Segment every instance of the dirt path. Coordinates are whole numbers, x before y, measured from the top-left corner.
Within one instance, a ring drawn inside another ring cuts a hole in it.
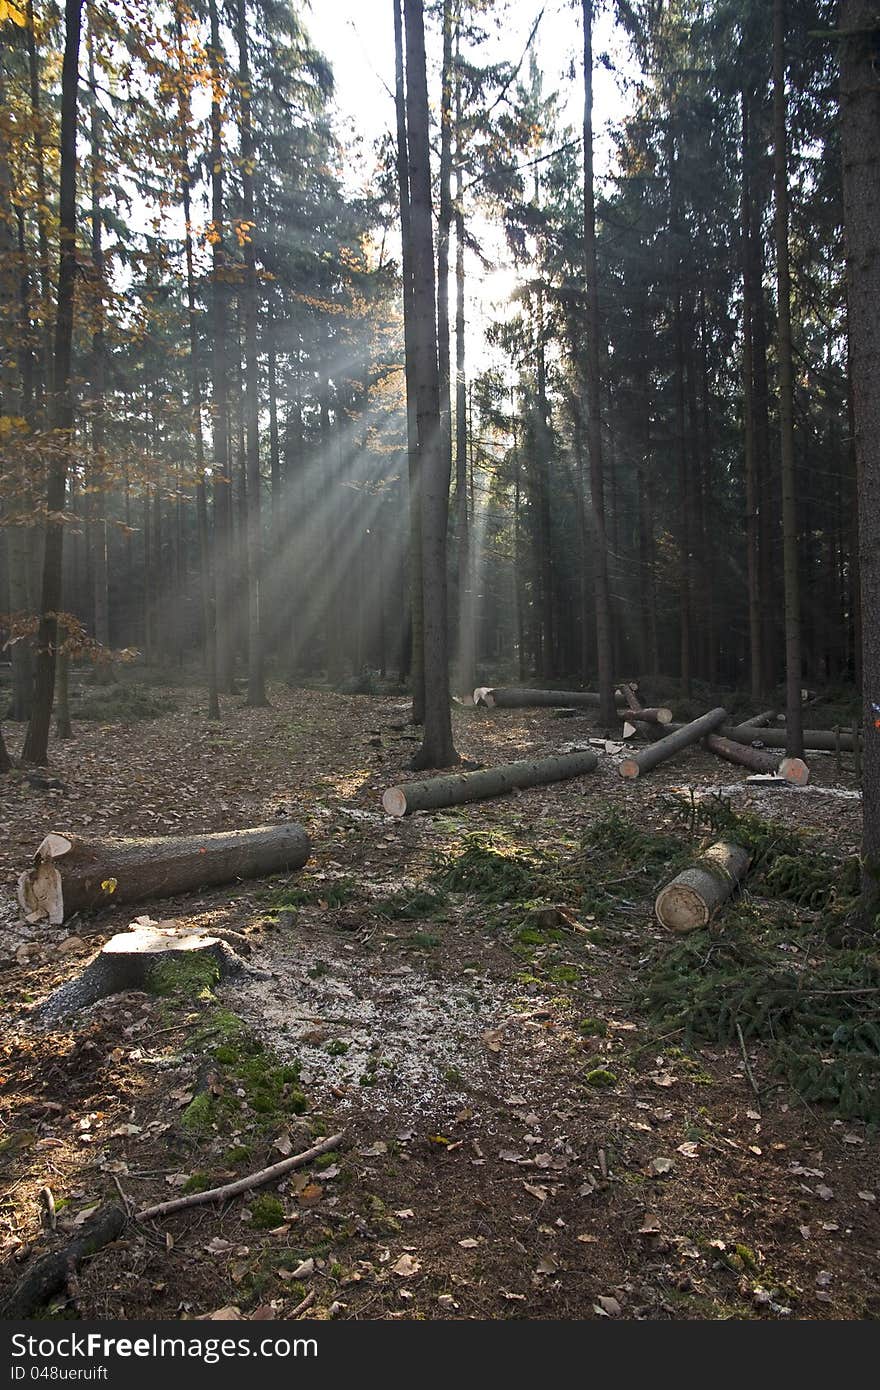
[[[685,842],[672,788],[734,784],[737,773],[697,750],[637,784],[623,782],[607,754],[591,777],[514,797],[396,823],[381,816],[380,790],[402,777],[414,746],[403,701],[278,689],[265,712],[226,706],[221,727],[206,723],[191,692],[171,691],[175,712],[131,727],[78,725],[76,742],[54,748],[52,770],[63,790],[7,780],[0,788],[4,1024],[1,1159],[6,1196],[0,1212],[3,1286],[97,1203],[125,1195],[138,1205],[255,1170],[337,1128],[347,1131],[343,1150],[293,1179],[220,1211],[203,1206],[127,1235],[95,1259],[59,1303],[93,1317],[194,1317],[224,1308],[282,1318],[314,1290],[310,1317],[876,1317],[880,1170],[873,1132],[788,1090],[762,1044],[688,1043],[681,1028],[663,1037],[635,1001],[663,942],[650,917],[648,863],[609,886],[604,846],[591,842],[579,872],[598,871],[595,899],[574,900],[564,866],[582,854],[581,837],[615,810],[626,823]],[[13,878],[48,828],[153,833],[245,826],[286,813],[308,825],[316,850],[305,874],[144,906],[153,917],[209,922],[249,933],[261,978],[159,998],[134,993],[104,1002],[49,1036],[32,1030],[27,1011],[137,913],[116,909],[63,930],[21,926],[10,895]],[[553,721],[546,711],[460,711],[455,735],[462,754],[485,763],[547,752],[591,734],[588,720]],[[733,797],[738,807],[787,816],[849,853],[858,843],[856,802],[766,792]],[[815,759],[814,782],[852,786],[829,759]],[[461,865],[501,876],[462,887]],[[57,1230],[46,1230],[44,1187],[55,1195]],[[742,1052],[762,1094],[756,1099]]]

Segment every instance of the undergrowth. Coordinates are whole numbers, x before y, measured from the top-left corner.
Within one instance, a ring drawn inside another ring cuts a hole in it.
[[[692,833],[704,829],[746,845],[754,855],[747,893],[725,911],[718,932],[698,933],[656,948],[637,993],[638,1002],[662,1034],[681,1030],[688,1041],[701,1038],[722,1042],[757,1039],[768,1042],[773,1066],[806,1102],[828,1101],[845,1117],[880,1122],[880,957],[875,948],[835,949],[828,938],[853,906],[858,890],[858,861],[837,856],[810,834],[747,814],[734,814],[727,803],[717,801],[688,809]]]

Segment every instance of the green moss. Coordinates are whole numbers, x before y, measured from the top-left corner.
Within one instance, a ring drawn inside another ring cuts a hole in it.
[[[612,1072],[604,1068],[597,1068],[588,1072],[585,1077],[586,1083],[594,1087],[603,1088],[612,1087],[617,1084],[618,1077]]]
[[[340,1039],[334,1039],[326,1044],[324,1049],[330,1056],[338,1056],[345,1055],[349,1049],[349,1044]]]
[[[315,1161],[314,1166],[317,1169],[324,1169],[330,1167],[339,1160],[339,1155],[337,1151],[332,1151],[319,1156]]]
[[[554,982],[564,984],[576,984],[580,977],[580,972],[576,967],[567,965],[557,965],[552,967],[548,971],[548,975]]]
[[[585,1037],[594,1036],[607,1036],[607,1024],[599,1018],[587,1017],[580,1020],[578,1027],[579,1032]]]
[[[171,956],[159,960],[150,967],[147,976],[148,989],[159,996],[181,996],[192,998],[209,996],[220,977],[219,963],[206,951],[175,953]]]
[[[198,1172],[191,1175],[181,1189],[183,1193],[201,1192],[208,1190],[215,1185],[214,1180],[207,1174],[202,1172]]]
[[[208,1135],[215,1126],[217,1114],[217,1106],[214,1098],[208,1092],[197,1094],[185,1109],[181,1118],[181,1124],[186,1131],[196,1137],[203,1137]]]
[[[407,937],[403,944],[403,949],[416,950],[436,949],[441,943],[441,938],[434,933],[416,932]]]
[[[278,1198],[266,1194],[262,1194],[253,1201],[251,1208],[253,1226],[258,1229],[273,1229],[283,1224],[285,1215],[283,1205]]]

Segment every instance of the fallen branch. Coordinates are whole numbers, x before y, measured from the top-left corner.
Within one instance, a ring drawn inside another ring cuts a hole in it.
[[[183,1209],[202,1204],[225,1201],[237,1195],[278,1179],[293,1170],[307,1164],[317,1157],[338,1147],[344,1136],[344,1132],[340,1132],[314,1145],[309,1149],[232,1183],[199,1192],[195,1192],[142,1209],[135,1213],[135,1220],[142,1222],[158,1218]]]
[[[82,1262],[119,1237],[127,1224],[127,1214],[118,1206],[108,1205],[101,1208],[88,1220],[70,1243],[59,1251],[47,1254],[36,1260],[16,1286],[0,1302],[0,1320],[27,1319],[65,1285]]]

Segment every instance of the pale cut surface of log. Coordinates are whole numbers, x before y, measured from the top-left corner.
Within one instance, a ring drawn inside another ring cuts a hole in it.
[[[401,818],[415,811],[435,809],[488,798],[512,791],[551,783],[576,777],[595,770],[598,762],[597,754],[588,750],[530,761],[525,760],[475,772],[442,776],[389,788],[383,793],[382,803],[386,814]]]
[[[475,703],[481,703],[491,708],[564,707],[598,707],[600,700],[599,693],[586,691],[556,691],[522,688],[478,688],[474,693]],[[618,689],[614,694],[618,703],[623,703],[623,696]]]
[[[637,705],[619,709],[618,714],[627,721],[634,721],[662,725],[670,725],[672,721],[672,710],[667,707],[652,707],[642,708]]]
[[[252,878],[301,867],[309,857],[311,847],[307,832],[291,821],[247,829],[201,835],[93,840],[70,833],[50,832],[37,849],[32,867],[18,878],[18,899],[26,914],[36,917],[47,916],[51,924],[60,924],[75,911],[174,895],[242,878]]]
[[[218,977],[229,975],[244,968],[227,943],[195,927],[167,926],[139,926],[112,936],[79,975],[66,982],[36,1009],[35,1018],[44,1025],[60,1020],[111,995],[132,989],[155,990],[162,967],[179,960],[199,956],[215,964]]]
[[[749,851],[742,846],[726,842],[717,842],[707,849],[693,866],[684,870],[660,891],[655,900],[655,914],[661,925],[674,932],[684,934],[707,925],[720,907],[730,896],[747,872],[751,859]]]
[[[727,711],[720,707],[689,723],[682,725],[644,749],[622,760],[618,765],[620,775],[628,779],[637,778],[714,731],[727,717]]]

